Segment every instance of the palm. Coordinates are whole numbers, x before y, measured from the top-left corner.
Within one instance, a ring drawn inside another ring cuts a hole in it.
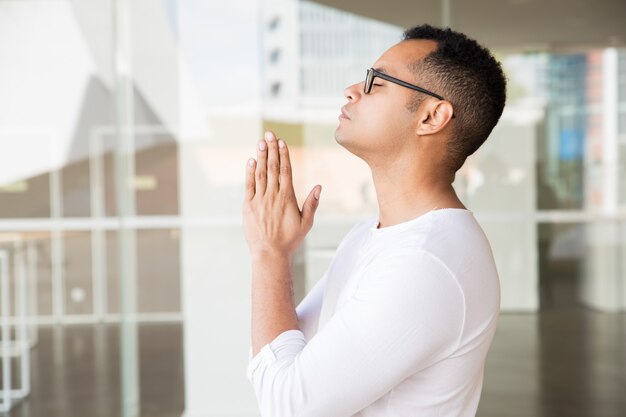
[[[247,241],[251,252],[264,251],[277,251],[286,255],[290,255],[295,251],[311,228],[313,223],[314,212],[317,206],[317,200],[314,196],[317,186],[312,190],[305,202],[302,210],[299,209],[293,186],[289,156],[286,145],[279,148],[276,140],[273,138],[258,149],[258,162],[249,164],[246,180],[246,198],[244,204],[244,227]]]

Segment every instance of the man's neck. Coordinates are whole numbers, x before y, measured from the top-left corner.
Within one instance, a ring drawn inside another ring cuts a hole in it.
[[[379,228],[395,225],[418,217],[434,209],[447,208],[466,208],[458,198],[450,180],[450,176],[433,170],[430,171],[416,168],[416,166],[410,167],[396,165],[395,167],[373,168],[372,175],[376,191],[379,208]]]

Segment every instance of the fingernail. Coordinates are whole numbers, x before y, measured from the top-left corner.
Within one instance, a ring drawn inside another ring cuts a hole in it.
[[[273,132],[267,131],[266,130],[265,137],[265,138],[268,142],[273,140],[274,138],[273,134],[271,133]]]
[[[285,144],[285,143],[282,139],[278,141],[278,145],[280,148],[284,148]]]
[[[261,151],[265,150],[266,145],[265,141],[261,141],[260,143],[259,141],[259,148]]]
[[[320,196],[321,189],[318,188],[314,193],[314,197],[318,200],[319,200]]]
[[[256,161],[252,158],[248,160],[248,164],[251,168],[254,164],[254,161]]]

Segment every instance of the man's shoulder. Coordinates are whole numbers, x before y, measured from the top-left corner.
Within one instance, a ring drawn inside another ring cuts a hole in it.
[[[374,223],[376,219],[372,217],[369,217],[364,219],[358,220],[349,230],[345,235],[339,244],[337,250],[341,248],[352,241],[359,238],[366,234],[369,229],[372,228]]]

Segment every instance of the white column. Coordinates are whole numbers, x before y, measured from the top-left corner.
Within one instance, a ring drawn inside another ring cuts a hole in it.
[[[452,18],[451,7],[451,0],[441,0],[442,2],[442,27],[447,28],[451,28],[452,26],[451,22]]]
[[[587,305],[593,308],[606,311],[619,311],[625,309],[623,275],[622,268],[623,262],[621,254],[623,250],[620,241],[620,221],[599,219],[589,223],[587,229],[587,246],[581,290],[581,299]],[[603,51],[602,70],[602,86],[603,90],[602,113],[602,156],[600,174],[602,178],[602,199],[600,209],[600,214],[609,215],[616,213],[618,206],[618,182],[619,154],[618,131],[618,57],[616,48],[608,48]],[[592,171],[585,175],[593,175]]]
[[[614,214],[618,206],[618,178],[619,156],[618,127],[618,53],[616,48],[606,48],[603,54],[603,103],[602,107],[603,125],[603,149],[602,174],[604,178],[603,203],[603,212]]]
[[[0,390],[0,412],[7,412],[11,407],[11,382],[12,378],[11,373],[10,328],[8,319],[10,315],[10,296],[9,267],[8,263],[10,258],[8,251],[4,250],[0,250],[0,319],[0,354],[0,360],[2,364],[2,390]]]
[[[120,336],[122,417],[136,417],[140,415],[138,341],[136,317],[137,309],[136,242],[135,230],[128,226],[125,220],[135,215],[135,203],[133,182],[134,174],[134,97],[132,71],[130,4],[128,0],[116,0],[113,4],[113,46],[115,85],[116,132],[115,163],[115,185],[117,204],[117,215],[119,220],[118,239],[118,263],[120,287]]]

